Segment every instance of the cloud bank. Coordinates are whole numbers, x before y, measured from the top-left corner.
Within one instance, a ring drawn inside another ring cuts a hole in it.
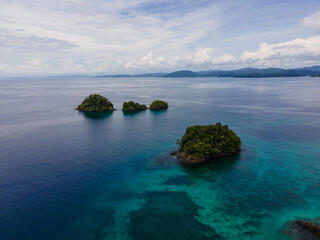
[[[289,66],[287,67],[315,64],[320,64],[320,36],[315,36],[304,39],[298,38],[294,40],[290,41],[282,42],[274,44],[262,43],[259,45],[259,49],[256,51],[247,51],[242,54],[241,59],[242,62],[256,65],[265,66]]]

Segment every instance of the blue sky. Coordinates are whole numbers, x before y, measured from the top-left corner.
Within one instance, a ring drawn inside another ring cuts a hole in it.
[[[0,0],[0,46],[1,50],[0,61],[0,75],[28,75],[120,73],[166,72],[184,69],[198,70],[219,69],[232,69],[244,67],[281,67],[286,68],[316,65],[320,65],[320,0],[299,0],[224,0],[173,1],[165,0],[116,0],[111,1],[93,0],[89,1],[75,0],[46,1],[36,0],[11,1]]]

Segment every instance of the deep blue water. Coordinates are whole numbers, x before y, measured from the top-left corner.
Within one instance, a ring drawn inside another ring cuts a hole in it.
[[[288,224],[294,219],[308,219],[316,221],[320,213],[320,78],[294,78],[242,79],[222,78],[200,78],[168,79],[164,78],[70,79],[0,79],[0,239],[25,240],[56,239],[60,240],[125,239],[295,239],[294,233],[288,230]],[[240,155],[194,168],[182,166],[168,154],[177,147],[175,141],[181,137],[188,126],[198,124],[213,124],[217,122],[227,124],[242,138],[243,150]],[[119,111],[107,114],[86,114],[73,110],[90,93],[99,93],[110,99]],[[120,109],[124,101],[132,100],[149,105],[154,99],[165,99],[170,106],[168,110],[159,112],[146,111],[135,114],[124,114]]]

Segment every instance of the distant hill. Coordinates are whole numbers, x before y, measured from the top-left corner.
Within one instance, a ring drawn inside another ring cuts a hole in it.
[[[201,75],[200,73],[187,70],[181,70],[183,71],[178,71],[167,74],[162,77],[200,77]]]
[[[320,74],[320,66],[312,66],[314,67],[309,67],[293,69],[269,68],[264,69],[252,68],[246,68],[234,70],[214,70],[210,71],[194,72],[185,70],[181,71],[173,72],[163,76],[164,77],[223,77],[246,78],[255,78],[278,77],[288,77],[311,76],[315,76]]]
[[[116,77],[122,78],[123,77],[156,77],[177,78],[190,77],[188,78],[195,77],[222,77],[245,78],[256,78],[279,77],[289,77],[312,76],[320,76],[320,66],[314,66],[310,67],[306,67],[293,69],[269,68],[262,69],[254,68],[245,68],[233,70],[213,70],[194,72],[195,71],[185,70],[177,71],[169,73],[150,73],[135,75],[129,75],[125,74],[117,75],[111,75],[95,76],[99,78]]]
[[[314,66],[310,67],[298,68],[301,70],[308,70],[313,71],[320,72],[320,66]]]
[[[312,75],[309,77],[320,77],[320,72],[319,74]]]
[[[133,77],[162,77],[168,74],[166,73],[147,73],[145,74],[133,75]]]

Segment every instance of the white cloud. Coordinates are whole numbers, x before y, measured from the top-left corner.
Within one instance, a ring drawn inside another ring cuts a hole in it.
[[[12,65],[4,64],[0,64],[0,72],[4,74],[13,74],[17,75],[24,74],[37,74],[49,72],[54,72],[54,70],[51,65],[47,63],[42,59],[37,58],[33,58],[25,63],[26,64],[21,64],[13,66]]]
[[[247,51],[242,53],[241,60],[245,63],[260,65],[273,66],[279,65],[284,66],[292,66],[304,64],[319,64],[320,56],[320,36],[313,36],[305,39],[299,38],[291,41],[287,41],[273,44],[261,43],[257,51]]]
[[[304,18],[303,19],[302,21],[303,25],[314,28],[319,31],[320,31],[320,11],[316,12],[312,14],[311,15]]]
[[[211,66],[231,63],[235,63],[236,62],[236,58],[235,57],[231,55],[226,53],[221,56],[212,56],[214,49],[210,48],[203,48],[205,49],[200,49],[195,52],[191,55],[187,56],[184,60],[187,64],[194,65],[202,65]]]
[[[153,51],[151,51],[139,61],[133,62],[129,62],[124,66],[128,69],[137,69],[147,71],[168,71],[180,69],[195,69],[199,68],[204,69],[208,69],[225,64],[232,63],[236,62],[236,58],[229,54],[225,54],[221,56],[213,56],[214,49],[210,48],[205,48],[203,49],[199,49],[195,51],[191,54],[186,56],[176,56],[171,58],[159,57],[155,57]]]
[[[163,57],[155,57],[153,51],[150,51],[147,55],[142,57],[141,60],[133,62],[129,62],[124,65],[125,68],[129,70],[148,71],[163,71],[168,70],[172,68],[174,63],[172,62],[171,62]]]

